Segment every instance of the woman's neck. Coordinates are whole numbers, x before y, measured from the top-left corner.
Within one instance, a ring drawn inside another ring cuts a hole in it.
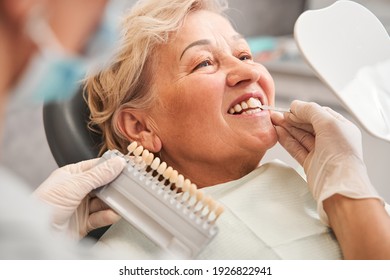
[[[186,178],[190,179],[192,183],[196,184],[198,188],[207,187],[239,179],[248,174],[257,168],[261,159],[265,155],[259,153],[256,157],[252,156],[250,160],[247,156],[240,159],[235,158],[235,160],[222,160],[218,164],[216,161],[206,162],[203,160],[196,161],[186,159],[179,162],[173,160],[165,155],[161,151],[161,160],[167,161],[166,163],[174,168]]]

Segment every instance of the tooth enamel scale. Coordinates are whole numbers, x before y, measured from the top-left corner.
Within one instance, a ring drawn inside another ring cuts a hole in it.
[[[127,163],[120,175],[110,183],[94,191],[97,196],[128,222],[134,226],[158,246],[172,256],[182,259],[195,259],[202,250],[215,236],[219,232],[216,222],[223,211],[223,207],[217,202],[198,189],[196,185],[172,168],[144,148],[134,143],[128,146],[128,155],[116,150],[109,150],[103,154],[100,160],[104,161],[117,157],[123,157]]]
[[[228,114],[236,114],[243,113],[251,114],[256,113],[261,111],[260,107],[262,104],[258,98],[252,97],[247,100],[248,101],[243,101],[239,104],[237,104],[230,108],[228,112],[230,113]],[[247,110],[243,112],[242,113],[243,110]],[[256,110],[251,110],[254,109]]]
[[[172,193],[177,195],[176,200],[180,201],[189,209],[195,210],[194,205],[201,205],[202,211],[194,211],[195,218],[205,221],[211,225],[215,223],[216,220],[223,211],[223,207],[210,197],[205,197],[201,191],[197,189],[197,186],[188,179],[185,178],[165,162],[161,162],[160,158],[155,156],[142,146],[138,145],[136,141],[134,141],[127,147],[128,153],[126,156],[134,155],[136,159],[137,165],[146,170],[149,168],[150,172],[155,172],[160,179],[156,178],[157,182],[161,179],[161,183],[166,182],[165,191],[172,188]],[[258,104],[259,100],[252,98],[253,101],[242,102],[234,107],[241,111],[244,109],[250,108],[251,104]]]

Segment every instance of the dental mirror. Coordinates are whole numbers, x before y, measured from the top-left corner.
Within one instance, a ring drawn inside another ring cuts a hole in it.
[[[309,10],[300,15],[295,24],[294,31],[294,37],[299,49],[304,57],[322,81],[327,84],[339,99],[341,103],[360,124],[365,129],[374,136],[390,142],[390,40],[389,35],[384,27],[377,17],[365,7],[355,2],[349,1],[338,1],[328,7],[317,10]]]

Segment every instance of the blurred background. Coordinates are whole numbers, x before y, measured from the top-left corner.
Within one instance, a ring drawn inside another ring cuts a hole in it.
[[[292,36],[294,24],[298,16],[305,10],[325,7],[336,1],[328,0],[228,0],[231,9],[228,14],[238,31],[247,37],[258,61],[262,62],[268,69],[274,78],[276,86],[276,105],[280,107],[288,107],[292,100],[297,99],[316,102],[322,105],[328,106],[354,121],[343,108],[334,95],[314,74],[301,57],[296,47]],[[0,164],[8,168],[15,173],[20,176],[34,188],[38,186],[57,166],[48,146],[43,126],[41,105],[23,106],[15,105],[11,97],[11,102],[8,108],[1,147]],[[386,167],[390,157],[390,143],[374,138],[362,129],[363,139],[364,156],[371,180],[386,201],[390,203],[390,173]],[[389,33],[390,30],[390,0],[356,0],[355,2],[361,3],[374,13],[380,20]],[[267,153],[264,162],[275,159],[279,159],[298,169],[298,164],[277,144],[276,146]]]

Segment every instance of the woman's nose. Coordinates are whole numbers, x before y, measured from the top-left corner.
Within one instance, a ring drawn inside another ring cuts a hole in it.
[[[257,65],[250,62],[245,61],[234,58],[230,63],[226,79],[228,86],[235,86],[246,82],[249,83],[256,82],[260,79],[261,73],[261,69]]]

